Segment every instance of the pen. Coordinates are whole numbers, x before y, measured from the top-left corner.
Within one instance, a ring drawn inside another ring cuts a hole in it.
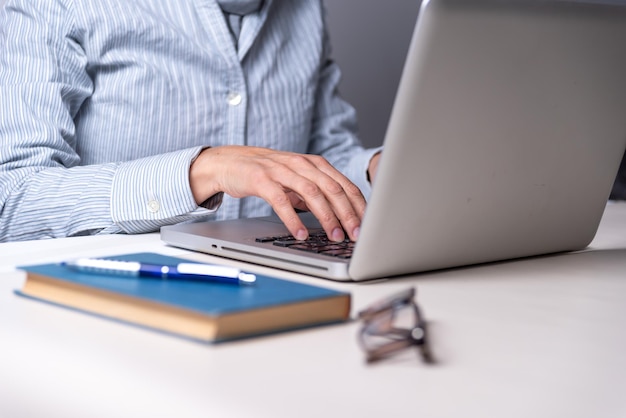
[[[193,263],[181,263],[174,265],[162,265],[142,263],[133,261],[122,261],[103,259],[81,258],[61,263],[66,267],[79,272],[132,277],[145,277],[180,280],[201,280],[234,284],[253,284],[256,280],[256,276],[233,267]]]

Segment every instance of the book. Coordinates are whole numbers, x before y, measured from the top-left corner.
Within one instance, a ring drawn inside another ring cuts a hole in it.
[[[53,263],[17,267],[26,272],[26,279],[22,289],[14,291],[18,295],[99,316],[203,342],[211,343],[346,321],[350,313],[351,297],[349,293],[258,274],[255,284],[246,286],[194,280],[164,280],[157,278],[123,277],[74,271],[60,264]],[[156,264],[175,264],[192,261],[154,253],[137,253],[110,257],[106,259]]]

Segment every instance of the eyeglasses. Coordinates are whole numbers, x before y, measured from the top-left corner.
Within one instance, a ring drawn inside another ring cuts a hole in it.
[[[434,363],[428,343],[426,324],[415,301],[416,288],[410,288],[377,302],[359,313],[359,317],[362,321],[362,327],[359,334],[359,342],[366,354],[367,363],[371,363],[381,360],[410,347],[416,347],[425,363]]]

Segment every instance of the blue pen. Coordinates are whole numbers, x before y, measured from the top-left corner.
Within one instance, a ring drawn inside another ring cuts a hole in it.
[[[233,267],[193,263],[181,263],[174,265],[162,265],[148,264],[131,261],[123,261],[103,259],[81,258],[71,261],[63,262],[62,265],[80,272],[131,277],[145,277],[180,280],[202,280],[234,284],[253,284],[256,280],[256,276]]]

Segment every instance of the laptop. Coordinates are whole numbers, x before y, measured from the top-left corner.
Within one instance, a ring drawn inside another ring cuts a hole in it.
[[[447,268],[583,249],[591,242],[597,230],[626,145],[626,8],[609,2],[504,0],[430,0],[422,3],[388,125],[381,161],[357,241],[347,252],[307,250],[299,245],[289,245],[288,232],[277,217],[202,222],[162,227],[161,240],[173,246],[335,280],[354,281],[390,277]],[[314,218],[306,214],[302,217],[310,228],[318,227]]]

